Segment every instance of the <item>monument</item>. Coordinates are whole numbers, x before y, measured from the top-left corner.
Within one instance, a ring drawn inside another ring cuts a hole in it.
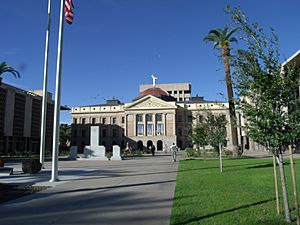
[[[112,160],[122,160],[120,153],[120,147],[117,145],[113,145],[113,154],[111,158],[109,159]]]
[[[90,146],[85,146],[84,151],[84,158],[90,159],[107,160],[109,159],[105,156],[105,154],[106,150],[104,146],[100,146],[99,143],[99,126],[91,126],[90,139]]]
[[[78,149],[77,146],[71,146],[69,152],[69,159],[72,160],[76,160],[77,158],[77,153]]]

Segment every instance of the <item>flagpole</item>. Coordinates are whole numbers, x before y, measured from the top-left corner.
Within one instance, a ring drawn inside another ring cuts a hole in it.
[[[48,0],[48,17],[46,35],[45,57],[44,60],[44,72],[43,91],[42,110],[41,125],[40,154],[40,162],[42,166],[42,168],[44,168],[44,164],[45,146],[45,135],[46,126],[47,106],[47,92],[48,72],[48,61],[49,45],[50,29],[51,19],[50,14],[51,16],[51,0]]]
[[[62,61],[62,57],[63,37],[64,15],[64,8],[65,0],[61,0],[60,19],[59,26],[58,47],[57,59],[56,78],[56,84],[55,101],[54,114],[53,135],[53,143],[52,164],[52,171],[51,178],[50,182],[54,182],[58,181],[58,155],[59,141],[60,113],[60,109],[61,87],[61,83]]]

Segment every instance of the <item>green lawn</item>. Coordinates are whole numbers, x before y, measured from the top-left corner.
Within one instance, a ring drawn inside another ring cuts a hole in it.
[[[210,160],[205,162],[201,160],[180,161],[176,185],[176,189],[172,211],[171,225],[183,225],[187,224],[192,225],[198,224],[205,225],[265,225],[281,225],[285,224],[283,210],[279,216],[276,215],[276,204],[275,197],[272,158],[268,159],[250,159],[228,160],[224,160],[224,171],[221,175],[219,171],[219,165],[217,160]],[[290,166],[285,165],[289,190],[290,208],[294,208],[292,189],[290,174]],[[298,184],[298,194],[300,187],[300,160],[295,160],[295,168]],[[295,219],[294,214],[291,218]],[[296,224],[294,220],[293,224]]]

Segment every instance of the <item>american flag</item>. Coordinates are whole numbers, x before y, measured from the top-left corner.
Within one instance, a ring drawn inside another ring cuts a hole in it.
[[[68,24],[72,24],[73,22],[73,16],[74,6],[72,2],[72,0],[65,0],[65,20]]]

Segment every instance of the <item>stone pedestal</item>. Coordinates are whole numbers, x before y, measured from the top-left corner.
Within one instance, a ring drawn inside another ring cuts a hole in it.
[[[106,150],[104,146],[85,146],[84,152],[85,158],[94,159],[104,160],[108,160],[109,159],[105,156]]]
[[[91,126],[91,130],[90,135],[91,139],[90,140],[90,146],[85,146],[84,151],[84,157],[88,159],[107,160],[109,159],[105,156],[105,154],[106,150],[104,146],[99,146],[99,126]]]
[[[121,156],[120,155],[120,147],[117,145],[113,145],[113,154],[111,158],[109,159],[112,160],[122,160]]]
[[[77,146],[71,146],[69,152],[69,159],[74,160],[78,159],[77,158]]]

